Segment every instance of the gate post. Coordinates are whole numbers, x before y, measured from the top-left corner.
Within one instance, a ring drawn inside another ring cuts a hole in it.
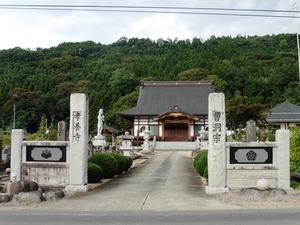
[[[68,158],[70,178],[70,182],[68,186],[66,186],[66,190],[75,191],[85,191],[89,189],[87,182],[87,171],[88,149],[88,128],[89,114],[88,109],[89,105],[88,98],[85,94],[80,93],[76,93],[71,95],[70,104],[70,130],[69,134],[70,144],[70,154]]]
[[[12,130],[11,143],[11,156],[10,165],[11,169],[10,178],[11,181],[20,181],[21,179],[21,171],[22,151],[22,142],[25,137],[24,130],[22,129],[14,129]]]
[[[211,194],[228,192],[229,190],[226,186],[226,153],[225,149],[226,143],[226,126],[225,103],[225,98],[223,93],[210,93],[209,96],[208,108],[209,132],[209,139],[208,162],[208,186],[206,186],[205,190],[207,194]]]
[[[285,189],[290,189],[290,131],[288,130],[276,130],[276,141],[278,145],[278,167],[279,165],[278,172],[278,187]]]

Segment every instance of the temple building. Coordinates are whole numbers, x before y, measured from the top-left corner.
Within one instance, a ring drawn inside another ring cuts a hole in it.
[[[132,135],[138,140],[142,139],[144,130],[148,129],[152,138],[155,136],[157,140],[164,141],[194,141],[199,134],[199,129],[206,129],[208,126],[208,95],[213,92],[214,92],[213,81],[147,81],[142,83],[140,89],[139,98],[136,106],[127,110],[120,112],[119,115],[133,122],[133,128]]]

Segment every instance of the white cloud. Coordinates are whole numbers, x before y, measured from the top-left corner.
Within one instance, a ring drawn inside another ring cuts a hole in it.
[[[112,12],[56,11],[22,10],[5,10],[0,8],[0,49],[12,48],[18,46],[23,48],[48,47],[55,46],[62,42],[83,41],[90,40],[107,44],[117,41],[122,36],[130,37],[149,38],[156,40],[159,38],[169,38],[190,39],[197,37],[206,39],[213,35],[218,36],[257,35],[300,32],[299,19],[269,18],[250,17],[199,15],[163,14]],[[177,0],[166,0],[162,1],[152,0],[105,0],[96,2],[91,0],[56,0],[48,1],[44,0],[42,4],[60,4],[93,5],[164,6],[205,7],[225,8],[272,9],[292,10],[295,0],[267,0],[263,1],[259,0],[225,0],[221,1],[217,0],[206,1],[190,0],[185,2]],[[41,4],[40,0],[27,0],[26,2],[19,0],[10,0],[8,4]],[[7,4],[7,1],[0,1],[0,4]],[[296,15],[300,16],[300,14],[290,13],[290,15]],[[298,5],[298,10],[300,10],[300,1]]]
[[[173,14],[158,14],[154,15],[150,15],[132,23],[129,27],[129,30],[123,32],[127,33],[127,36],[136,37],[148,37],[151,39],[156,40],[160,38],[164,38],[165,39],[169,38],[173,39],[176,37],[183,39],[190,38],[193,34],[189,29],[186,23],[183,22],[177,15]]]

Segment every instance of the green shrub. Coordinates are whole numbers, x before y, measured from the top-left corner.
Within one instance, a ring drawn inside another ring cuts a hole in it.
[[[118,170],[118,164],[115,158],[109,153],[96,153],[89,158],[89,162],[95,163],[96,164],[102,169],[103,173],[103,178],[112,178],[117,174]]]
[[[126,166],[125,171],[126,171],[131,167],[133,163],[133,159],[132,158],[128,156],[124,156],[126,161]]]
[[[300,185],[297,181],[293,180],[290,181],[290,186],[294,189],[298,189]]]
[[[203,177],[208,178],[208,167],[207,165],[204,171]]]
[[[208,155],[206,151],[206,154],[202,154],[202,155],[197,161],[196,166],[196,170],[199,174],[200,176],[204,176],[205,167],[206,169],[207,167],[207,155]]]
[[[3,131],[0,131],[0,139],[2,139],[2,146],[11,146],[11,135],[9,134],[4,134]]]
[[[201,156],[206,154],[207,156],[208,152],[207,150],[202,150],[204,151],[200,151],[195,157],[193,161],[193,164],[196,169],[196,164],[198,160]]]
[[[300,169],[300,127],[296,127],[292,129],[291,128],[292,138],[291,136],[290,149],[290,169],[292,172],[296,171]]]
[[[127,162],[126,161],[125,157],[123,155],[116,153],[110,153],[115,159],[117,161],[118,165],[118,169],[117,174],[122,174],[123,172],[124,170],[125,172]]]
[[[102,178],[103,174],[102,170],[97,164],[90,162],[88,162],[88,183],[98,183]]]

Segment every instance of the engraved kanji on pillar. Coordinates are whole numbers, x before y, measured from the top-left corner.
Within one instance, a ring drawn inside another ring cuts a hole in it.
[[[73,111],[73,119],[74,123],[73,128],[73,141],[79,142],[82,135],[81,133],[82,131],[82,112],[80,111]]]

